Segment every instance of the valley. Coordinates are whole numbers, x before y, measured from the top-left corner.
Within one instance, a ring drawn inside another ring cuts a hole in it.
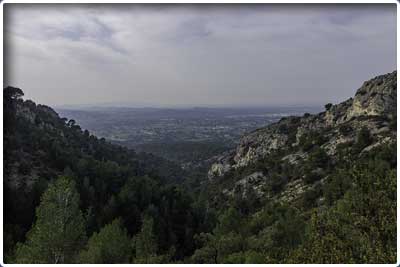
[[[0,6],[3,26],[3,123],[2,206],[0,266],[22,265],[79,264],[107,265],[114,264],[236,264],[391,264],[399,267],[398,139],[397,132],[398,1],[386,0],[379,3],[300,3],[185,3],[120,3],[65,0],[60,3],[28,4],[23,1],[3,1]]]
[[[16,263],[336,263],[346,262],[381,263],[396,262],[396,199],[397,71],[369,79],[357,89],[354,97],[337,104],[326,104],[323,111],[316,109],[269,109],[257,110],[191,109],[183,111],[169,110],[114,109],[110,110],[58,110],[23,99],[23,90],[13,87],[4,88],[5,105],[4,160],[5,253],[7,262]]]
[[[111,142],[143,152],[148,152],[180,163],[184,166],[191,164],[198,164],[234,147],[239,141],[240,137],[258,128],[266,126],[277,121],[283,117],[294,115],[298,116],[307,113],[316,113],[322,110],[318,107],[284,107],[262,108],[152,108],[108,107],[91,107],[80,109],[70,109],[57,108],[56,110],[61,117],[73,118],[83,129],[87,129],[98,137],[102,137]]]

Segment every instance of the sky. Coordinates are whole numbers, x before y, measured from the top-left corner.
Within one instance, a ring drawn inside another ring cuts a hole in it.
[[[71,4],[67,5],[5,4],[4,36],[5,74],[4,86],[10,85],[21,88],[25,93],[25,97],[39,103],[53,106],[78,105],[153,106],[157,107],[186,106],[287,106],[320,105],[330,102],[337,103],[351,97],[364,81],[396,69],[396,4],[356,5],[270,5],[204,5],[118,4],[98,5]]]

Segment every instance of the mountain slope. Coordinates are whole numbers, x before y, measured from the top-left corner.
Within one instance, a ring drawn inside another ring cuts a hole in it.
[[[220,211],[214,231],[200,234],[200,246],[191,258],[194,263],[394,263],[396,259],[396,168],[397,164],[396,145],[396,104],[397,92],[396,71],[365,82],[354,97],[337,105],[327,104],[326,111],[315,115],[306,114],[302,117],[289,117],[244,136],[236,148],[220,156],[210,169],[205,189],[210,206]]]
[[[194,212],[191,207],[193,199],[179,186],[187,175],[178,165],[150,154],[141,153],[109,143],[90,134],[87,130],[83,131],[74,121],[61,118],[52,108],[42,105],[37,105],[32,101],[22,99],[23,93],[19,88],[7,87],[4,91],[4,213],[5,225],[4,229],[5,254],[11,257],[17,242],[23,242],[26,234],[35,221],[35,209],[39,205],[43,191],[60,176],[65,176],[74,180],[80,196],[80,208],[86,217],[88,236],[116,218],[120,217],[131,236],[140,230],[141,221],[145,213],[151,213],[157,226],[155,230],[159,239],[159,248],[162,253],[173,245],[175,249],[174,258],[179,259],[192,252],[193,248],[192,236],[196,231],[195,227],[203,222],[201,218],[192,219]],[[186,234],[182,232],[181,227],[192,230]]]
[[[235,150],[226,155],[221,156],[212,166],[209,171],[209,181],[218,184],[220,180],[225,180],[235,176],[231,182],[231,186],[224,188],[224,192],[233,192],[236,186],[251,186],[259,194],[265,194],[261,186],[272,179],[268,173],[268,168],[263,167],[259,168],[253,166],[259,165],[269,157],[275,158],[288,168],[299,168],[299,164],[310,159],[318,148],[322,149],[319,156],[326,156],[333,166],[346,146],[356,148],[360,151],[352,151],[359,154],[367,151],[383,143],[389,144],[396,142],[396,102],[397,92],[396,71],[388,74],[379,76],[365,82],[357,91],[354,97],[336,105],[326,104],[326,111],[315,115],[306,114],[302,117],[287,117],[274,124],[257,130],[243,137]],[[296,175],[292,177],[283,177],[290,182],[288,186],[303,187],[306,173],[302,175]],[[357,143],[360,132],[365,134],[365,143]],[[324,176],[322,172],[315,180],[321,180]],[[248,175],[236,175],[239,171]]]
[[[140,154],[97,138],[79,127],[73,120],[61,119],[51,108],[22,99],[23,93],[19,88],[4,88],[4,238],[6,262],[41,263],[53,263],[49,247],[67,248],[54,239],[53,231],[42,227],[43,222],[57,222],[57,215],[39,210],[54,210],[83,214],[84,220],[79,219],[80,232],[90,240],[80,240],[80,247],[72,246],[67,262],[121,263],[121,259],[127,263],[316,263],[394,263],[396,259],[396,173],[397,161],[396,140],[397,128],[396,123],[397,73],[393,72],[365,82],[353,98],[337,105],[326,104],[326,111],[315,115],[306,114],[302,117],[287,117],[272,125],[255,131],[243,137],[235,150],[225,152],[211,168],[208,177],[195,193],[179,185],[187,179],[181,169],[169,162],[144,153]],[[56,207],[44,196],[73,189],[76,201],[73,210]],[[130,248],[116,251],[114,247],[120,241]]]

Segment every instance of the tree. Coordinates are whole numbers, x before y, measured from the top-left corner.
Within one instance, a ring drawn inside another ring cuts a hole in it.
[[[291,254],[289,261],[295,263],[341,263],[345,262],[352,263],[387,263],[396,261],[396,170],[391,168],[389,163],[380,159],[374,159],[355,166],[349,171],[352,187],[345,193],[343,198],[338,200],[330,209],[319,212],[315,210],[311,218],[307,235],[304,243]]]
[[[67,177],[59,177],[56,181],[52,183],[42,195],[40,204],[36,210],[36,221],[27,235],[27,241],[23,244],[17,244],[16,257],[18,263],[69,263],[73,262],[77,253],[82,247],[86,239],[85,226],[85,222],[82,213],[79,208],[79,195],[75,188],[75,183]]]
[[[192,261],[195,263],[209,263],[218,264],[219,250],[218,242],[218,238],[214,235],[210,233],[199,233],[201,234],[194,236],[197,241],[202,247],[196,250],[192,256]]]
[[[244,254],[245,246],[244,237],[239,234],[235,232],[223,233],[216,231],[212,234],[208,233],[202,233],[196,236],[197,241],[203,246],[201,248],[196,250],[192,257],[192,261],[196,263],[208,263],[212,264],[225,263],[244,263],[245,259]]]
[[[214,232],[218,235],[227,234],[231,232],[239,232],[242,221],[242,216],[235,208],[231,207],[228,209],[218,217],[219,222]]]
[[[245,242],[246,236],[245,229],[241,215],[235,208],[231,207],[218,217],[218,224],[213,231],[213,233],[201,233],[195,237],[202,247],[196,250],[192,257],[192,261],[199,263],[244,263],[245,257],[243,254],[246,246]]]
[[[82,251],[80,255],[80,263],[105,263],[109,264],[116,263],[129,263],[130,258],[131,254],[131,241],[128,236],[127,231],[123,226],[120,219],[115,219],[112,223],[108,224],[101,229],[99,233],[94,233],[90,238],[88,242],[86,250]]]
[[[343,135],[346,136],[352,132],[353,130],[351,126],[347,124],[342,124],[339,128],[340,135],[341,134]]]
[[[268,189],[272,192],[275,193],[279,193],[284,187],[287,183],[288,181],[287,177],[275,173],[273,174],[272,174],[270,178],[266,184]]]
[[[329,162],[330,159],[325,150],[320,147],[310,153],[309,160],[308,164],[309,163],[313,168],[325,168],[328,166],[326,166]]]
[[[153,220],[151,217],[145,216],[143,220],[142,226],[140,231],[134,240],[135,245],[136,253],[135,263],[155,263],[157,260],[157,246],[156,239],[153,232]]]
[[[75,120],[71,119],[70,119],[67,124],[67,126],[73,128],[71,127],[75,126],[76,122]]]
[[[325,109],[328,110],[330,110],[333,105],[332,103],[329,103],[325,105]]]
[[[9,86],[3,89],[3,95],[4,99],[11,99],[16,100],[20,99],[24,95],[23,91],[19,88]]]
[[[325,200],[328,205],[333,205],[335,201],[341,198],[342,198],[345,193],[351,186],[352,181],[351,180],[351,174],[349,170],[341,170],[337,171],[333,174],[329,176],[324,186],[324,196]]]
[[[364,127],[361,128],[357,134],[356,140],[356,144],[354,146],[354,152],[356,153],[360,153],[362,150],[373,142],[370,132],[368,128],[364,126]]]
[[[283,205],[279,203],[268,204],[256,217],[253,217],[251,231],[254,235],[248,239],[249,250],[255,252],[257,256],[257,261],[261,260],[265,263],[283,263],[287,261],[287,257],[290,251],[300,245],[304,237],[305,223],[304,219],[300,212],[295,208],[288,205]],[[250,258],[245,260],[249,262]]]
[[[22,90],[18,88],[8,86],[8,87],[4,88],[3,91],[3,95],[4,101],[3,105],[4,115],[4,130],[5,134],[13,132],[15,127],[16,113],[16,104],[18,99],[19,101],[24,94]],[[5,142],[9,141],[5,138]]]
[[[102,219],[106,222],[109,222],[113,220],[116,216],[117,208],[118,206],[116,198],[114,195],[112,195],[109,200],[107,204],[104,208],[103,212],[104,216],[104,219]]]

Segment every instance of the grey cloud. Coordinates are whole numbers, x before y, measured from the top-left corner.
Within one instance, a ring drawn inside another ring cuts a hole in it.
[[[337,102],[351,96],[364,80],[376,75],[394,70],[396,66],[396,5],[315,5],[311,6],[289,5],[138,5],[30,5],[6,4],[5,45],[8,66],[5,73],[6,83],[20,87],[26,91],[26,96],[47,104],[67,104],[112,102],[151,103],[156,105],[268,105],[321,104],[327,102]]]

